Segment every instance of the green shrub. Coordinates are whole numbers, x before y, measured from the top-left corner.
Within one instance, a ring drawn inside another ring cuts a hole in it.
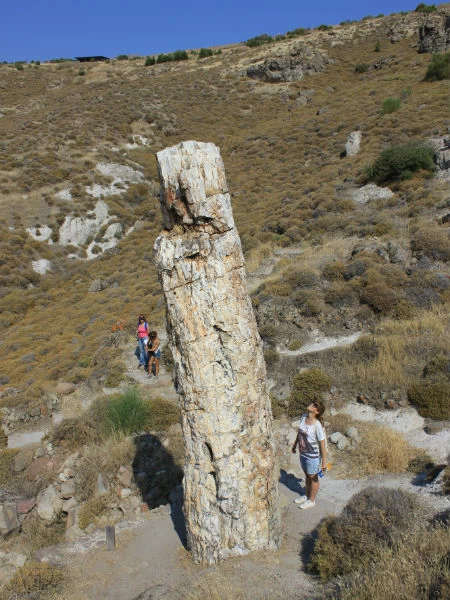
[[[214,55],[214,51],[212,49],[208,48],[201,48],[198,55],[198,58],[201,59],[212,56]]]
[[[442,420],[450,419],[450,381],[444,379],[433,381],[417,381],[412,384],[407,391],[408,399],[417,409],[419,414],[425,418],[430,418]]]
[[[320,31],[328,31],[334,28],[330,25],[322,24],[317,27],[317,29]]]
[[[145,61],[144,66],[151,66],[155,64],[156,62],[156,60],[154,56],[148,56]]]
[[[288,348],[290,351],[294,351],[299,350],[302,346],[303,345],[302,341],[298,339],[294,339],[289,343]]]
[[[380,115],[390,114],[400,109],[401,105],[401,101],[399,98],[395,97],[389,97],[383,101],[381,110],[380,111]]]
[[[374,52],[380,52],[381,50],[381,44],[379,40],[377,40],[374,48]]]
[[[121,61],[125,60],[129,60],[129,59],[128,55],[124,54],[121,54],[117,56],[117,60]]]
[[[424,78],[425,81],[439,81],[447,79],[450,79],[450,52],[443,54],[437,54],[433,55],[431,62],[428,68]]]
[[[437,10],[435,5],[434,4],[430,5],[426,5],[425,3],[419,3],[415,9],[415,12],[428,13],[434,12]]]
[[[355,72],[360,73],[364,73],[368,71],[369,69],[369,65],[365,63],[357,63],[355,66]]]
[[[367,178],[374,181],[378,184],[394,181],[399,181],[410,178],[412,174],[421,170],[433,171],[435,167],[434,162],[434,152],[432,148],[426,144],[414,143],[415,142],[405,145],[397,145],[385,149],[371,166],[367,168],[366,173]]]
[[[274,419],[279,419],[285,416],[286,412],[286,407],[284,402],[279,400],[275,397],[271,395],[270,400],[271,398],[271,405],[272,415]]]
[[[347,504],[340,516],[327,518],[320,526],[309,566],[310,570],[324,580],[351,573],[359,569],[370,566],[377,557],[383,547],[395,548],[402,538],[418,524],[422,510],[413,495],[402,491],[384,488],[369,487],[355,495]]]
[[[105,429],[107,434],[118,434],[129,435],[142,430],[146,423],[148,418],[148,406],[141,397],[137,387],[131,387],[123,393],[111,398],[106,404],[105,417]]]
[[[298,373],[293,380],[289,402],[288,413],[290,417],[298,416],[303,413],[308,405],[312,402],[317,400],[321,400],[323,393],[330,390],[332,380],[326,373],[319,368],[313,368],[308,370]]]
[[[272,42],[273,41],[273,37],[267,34],[262,34],[260,35],[249,39],[245,42],[248,47],[255,47]]]

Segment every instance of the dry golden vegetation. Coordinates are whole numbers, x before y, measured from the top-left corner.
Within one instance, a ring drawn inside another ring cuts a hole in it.
[[[192,53],[187,61],[144,66],[145,59],[85,65],[82,75],[78,65],[70,62],[18,68],[1,64],[2,96],[0,179],[0,296],[2,360],[0,384],[17,387],[21,393],[8,403],[37,403],[57,379],[81,382],[91,377],[113,387],[125,377],[120,346],[131,338],[116,339],[111,331],[118,320],[126,323],[125,334],[132,335],[135,315],[143,309],[154,324],[163,322],[164,306],[152,259],[152,244],[161,227],[157,196],[156,150],[189,139],[214,142],[220,147],[225,164],[234,213],[251,272],[275,249],[301,243],[302,255],[277,267],[281,277],[268,282],[254,296],[254,304],[280,300],[295,303],[304,317],[316,323],[333,322],[337,314],[352,313],[367,327],[373,327],[380,353],[371,363],[353,353],[338,383],[344,387],[388,385],[405,391],[423,356],[419,333],[404,341],[418,309],[422,323],[428,310],[440,312],[443,325],[438,339],[424,326],[426,339],[446,353],[444,325],[448,322],[448,230],[439,219],[448,209],[448,186],[418,173],[412,179],[393,183],[394,198],[358,206],[350,198],[350,191],[365,181],[366,169],[386,147],[446,134],[448,123],[448,81],[424,82],[431,56],[416,53],[417,28],[424,16],[412,14],[365,20],[359,24],[345,24],[327,31],[310,30],[300,38],[277,41],[254,49],[239,45],[224,48],[222,54],[200,60]],[[82,215],[93,208],[94,199],[86,193],[86,185],[111,183],[95,169],[98,162],[117,162],[129,166],[140,165],[147,182],[130,186],[124,193],[105,198],[112,211],[126,227],[141,219],[145,227],[122,239],[116,248],[91,261],[67,260],[74,248],[35,242],[24,231],[24,227],[61,224],[67,214]],[[243,73],[252,62],[285,52],[299,43],[316,44],[330,59],[325,71],[292,83],[268,84],[250,80]],[[356,245],[368,246],[376,238],[380,244],[396,246],[410,256],[395,263],[379,257],[377,248],[367,248],[352,257]],[[362,151],[354,157],[341,158],[347,135],[358,128],[363,132]],[[436,267],[407,273],[411,253],[428,258]],[[49,258],[54,268],[44,276],[31,270],[31,260]],[[381,109],[386,98],[400,98],[399,110],[385,115]],[[394,45],[387,34],[398,23],[405,35]],[[357,73],[356,63],[373,65],[384,60],[382,67]],[[147,146],[127,147],[137,134],[147,138]],[[101,292],[88,292],[94,278],[107,283]],[[70,188],[73,200],[63,200],[55,194]],[[392,368],[392,359],[400,361],[396,373]],[[396,324],[399,333],[385,333]]]

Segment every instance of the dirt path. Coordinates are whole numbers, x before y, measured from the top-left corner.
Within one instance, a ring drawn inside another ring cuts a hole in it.
[[[432,512],[450,510],[450,498],[438,494],[435,485],[417,485],[412,474],[374,476],[363,480],[334,479],[331,472],[323,478],[315,508],[304,512],[292,502],[302,491],[303,479],[297,477],[299,473],[298,457],[286,450],[280,481],[280,500],[283,528],[283,541],[279,552],[262,552],[230,560],[215,566],[201,566],[193,564],[179,534],[183,527],[180,507],[161,507],[147,514],[138,522],[118,526],[116,551],[105,550],[104,535],[101,531],[90,539],[59,549],[59,561],[64,564],[71,584],[64,595],[64,600],[90,600],[97,597],[106,600],[146,600],[152,599],[179,600],[188,597],[188,590],[195,590],[195,598],[202,600],[213,598],[254,600],[308,598],[314,583],[305,571],[304,561],[311,547],[312,534],[323,518],[340,512],[351,497],[366,486],[373,485],[405,490],[418,495]]]

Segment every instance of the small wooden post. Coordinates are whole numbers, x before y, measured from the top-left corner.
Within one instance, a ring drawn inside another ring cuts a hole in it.
[[[106,526],[105,528],[106,540],[106,546],[107,550],[114,550],[116,546],[115,533],[115,527],[113,526]]]

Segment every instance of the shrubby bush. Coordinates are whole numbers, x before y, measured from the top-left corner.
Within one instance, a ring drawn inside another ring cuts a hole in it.
[[[364,335],[359,338],[352,346],[352,352],[356,355],[357,359],[361,360],[365,362],[370,362],[374,360],[378,357],[380,349],[379,344],[375,336],[368,335]]]
[[[434,12],[437,10],[435,5],[434,4],[430,5],[426,5],[425,3],[419,3],[415,9],[415,12],[429,13]]]
[[[430,418],[442,420],[446,419],[450,419],[450,380],[441,379],[434,381],[420,380],[412,383],[407,392],[408,399],[417,409],[420,415],[426,418]]]
[[[396,300],[396,296],[394,292],[383,283],[381,282],[368,285],[364,288],[361,294],[360,301],[363,304],[368,304],[376,313],[385,314],[383,315],[390,314],[394,307]]]
[[[322,399],[323,394],[330,390],[332,380],[324,371],[319,368],[313,368],[299,373],[294,377],[289,400],[288,413],[290,417],[296,417],[303,413],[311,402]]]
[[[450,52],[442,54],[437,54],[433,55],[431,62],[428,68],[424,78],[425,81],[440,81],[446,79],[450,79]]]
[[[154,56],[148,56],[145,61],[144,66],[151,66],[155,64],[156,62],[156,60]]]
[[[395,97],[389,97],[383,101],[382,106],[380,113],[381,115],[390,114],[400,109],[401,105],[401,101],[399,98]]]
[[[450,260],[450,238],[448,230],[436,228],[432,228],[420,229],[413,234],[411,241],[411,250],[416,254],[420,252],[432,259],[446,262]]]
[[[324,580],[351,573],[359,569],[370,566],[379,555],[381,548],[395,548],[403,536],[412,530],[417,524],[421,515],[421,509],[415,497],[405,492],[384,488],[369,487],[355,495],[347,504],[340,516],[327,518],[318,529],[318,535],[308,568]]]
[[[248,47],[255,47],[272,42],[274,39],[273,37],[267,34],[261,34],[259,35],[249,39],[245,42]]]
[[[379,184],[394,181],[399,181],[410,178],[412,174],[421,170],[432,172],[435,168],[434,161],[434,152],[432,148],[426,144],[416,143],[415,142],[405,145],[398,145],[390,147],[384,150],[372,165],[366,169],[366,176],[368,180],[372,180]]]
[[[358,73],[364,73],[368,71],[369,69],[369,65],[365,63],[357,63],[355,66],[355,72]]]

